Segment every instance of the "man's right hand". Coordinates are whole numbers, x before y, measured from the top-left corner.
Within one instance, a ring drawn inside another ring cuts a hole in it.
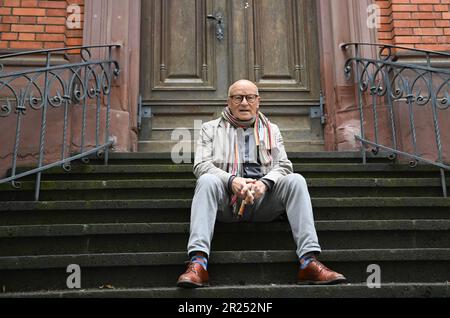
[[[251,186],[258,180],[245,178],[237,177],[233,179],[232,185],[232,189],[233,193],[237,195],[238,197],[242,199],[246,199],[247,195],[247,191],[251,188]]]

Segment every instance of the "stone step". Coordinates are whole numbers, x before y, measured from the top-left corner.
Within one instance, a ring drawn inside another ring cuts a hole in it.
[[[213,286],[206,288],[192,290],[173,287],[163,288],[133,289],[108,289],[104,288],[73,290],[47,291],[40,291],[25,293],[0,293],[0,298],[132,298],[161,299],[168,298],[179,299],[180,306],[185,303],[188,299],[197,298],[209,299],[214,298],[222,298],[235,299],[237,295],[244,300],[251,298],[271,298],[278,302],[282,298],[297,298],[301,299],[316,298],[428,298],[450,298],[450,283],[382,283],[380,288],[369,288],[367,284],[348,284],[325,286],[310,286],[277,284],[239,286],[240,285],[218,286]],[[260,303],[272,302],[260,300]]]
[[[0,256],[13,256],[99,253],[131,253],[175,251],[180,252],[185,251],[189,233],[189,223],[87,224],[0,226]],[[316,227],[322,247],[328,250],[339,249],[393,248],[450,248],[450,220],[387,220],[355,221],[351,220],[335,221],[316,221]],[[239,236],[239,243],[233,249],[240,250],[260,250],[295,249],[290,227],[287,221],[261,224],[231,224],[217,223],[212,247],[216,251],[225,251],[230,248],[229,244]]]
[[[124,180],[108,180],[104,181],[94,180],[81,180],[75,183],[72,181],[43,181],[41,184],[41,190],[46,191],[64,191],[85,190],[90,191],[95,190],[134,189],[138,188],[155,189],[161,188],[164,189],[185,189],[183,188],[193,189],[196,184],[196,180],[192,178],[190,179],[177,179],[165,180],[161,179],[147,180],[134,179]],[[337,187],[359,188],[363,187],[367,188],[378,187],[394,188],[403,187],[407,188],[422,187],[441,187],[440,181],[435,178],[350,178],[341,177],[343,178],[311,178],[306,181],[309,187],[326,188]],[[34,190],[35,186],[33,182],[28,181],[21,183],[21,190]],[[6,191],[10,190],[9,185],[0,185],[0,191]],[[449,177],[446,182],[450,182]]]
[[[143,223],[188,222],[190,219],[190,207],[179,208],[173,207],[164,207],[147,204],[140,208],[133,208],[99,209],[98,205],[92,208],[88,203],[83,210],[78,204],[74,207],[72,203],[69,203],[66,210],[63,204],[57,207],[46,209],[25,209],[15,208],[1,211],[0,226],[20,225],[83,224],[126,223]],[[374,207],[360,204],[352,207],[335,207],[331,206],[323,207],[314,206],[314,216],[316,220],[396,220],[433,219],[438,220],[450,218],[449,209],[448,205],[443,205],[431,207],[406,205],[402,206],[382,206]]]
[[[140,253],[65,255],[28,256],[20,257],[0,257],[0,275],[2,279],[2,289],[7,292],[21,292],[41,290],[61,290],[66,288],[67,275],[66,270],[70,264],[80,265],[83,288],[92,289],[101,286],[110,285],[116,288],[138,288],[173,287],[178,277],[184,270],[183,264],[187,257],[185,252],[166,252],[164,253]],[[368,279],[367,269],[370,264],[380,265],[382,282],[389,283],[405,282],[412,283],[423,283],[427,282],[444,283],[448,281],[448,269],[450,265],[450,249],[377,249],[355,250],[324,250],[320,259],[329,267],[344,274],[350,283],[363,283]],[[294,284],[296,280],[298,261],[294,251],[230,251],[223,252],[212,252],[209,265],[210,280],[211,286],[270,284]]]
[[[152,117],[151,123],[152,129],[166,128],[177,129],[192,129],[195,127],[201,127],[203,123],[210,121],[213,119],[210,115],[188,114],[184,114],[180,115],[171,113],[164,116],[156,116]]]
[[[179,222],[177,223],[124,223],[116,224],[112,223],[104,224],[70,224],[36,225],[0,226],[0,238],[35,237],[42,236],[47,237],[70,236],[100,235],[111,234],[168,234],[189,233],[189,222]],[[317,231],[409,231],[450,230],[450,220],[334,220],[332,221],[315,221]],[[265,232],[290,232],[290,228],[288,222],[281,222],[259,223],[217,223],[216,232],[221,233],[243,233],[248,232],[252,233]]]
[[[125,200],[65,201],[48,201],[34,202],[28,201],[0,202],[0,225],[23,225],[99,223],[142,223],[165,222],[189,222],[191,199],[181,200],[169,199],[171,200]],[[412,219],[450,219],[450,199],[446,198],[408,198],[312,198],[315,220],[367,220]]]
[[[91,164],[87,165],[73,164],[70,173],[60,167],[56,167],[43,172],[43,180],[86,180],[99,179],[103,180],[134,179],[190,179],[194,178],[192,164],[147,164],[138,163],[131,165],[99,165]],[[433,178],[441,179],[439,169],[431,166],[419,166],[413,169],[407,165],[395,165],[383,163],[371,163],[366,165],[350,163],[341,163],[331,164],[295,163],[293,166],[294,171],[301,174],[306,178],[339,178],[343,177],[350,178]],[[23,167],[17,169],[17,173],[20,173],[31,170]],[[22,180],[34,180],[34,177],[29,177]],[[9,185],[0,185],[3,189]]]
[[[334,151],[312,152],[287,152],[288,158],[306,160],[310,159],[309,163],[310,162],[316,162],[316,160],[325,159],[330,161],[327,162],[334,162],[344,160],[342,161],[357,159],[361,159],[361,153],[358,149],[358,151],[342,151],[338,152]],[[110,152],[110,159],[170,159],[170,153],[152,153],[130,152]],[[366,151],[365,154],[368,159],[379,160],[384,160],[388,158],[388,154],[384,152],[380,152],[376,154],[371,151]]]
[[[104,199],[144,199],[193,198],[196,183],[196,179],[150,180],[111,180],[97,181],[93,180],[63,181],[42,181],[41,186],[40,199],[45,201],[62,200],[76,200],[81,197],[85,200]],[[358,178],[308,178],[307,182],[311,197],[399,197],[403,196],[428,197],[442,197],[441,181],[437,178],[415,178],[411,179],[389,178],[372,178],[368,179]],[[16,189],[6,184],[0,185],[0,200],[7,201],[34,200],[35,181],[26,181],[21,183],[21,189]],[[450,177],[446,183],[450,184]]]
[[[138,152],[150,152],[155,153],[159,152],[163,153],[172,152],[179,153],[177,152],[181,151],[189,153],[195,150],[195,142],[187,140],[180,141],[164,140],[155,140],[151,141],[138,141]],[[324,146],[325,144],[323,140],[285,140],[284,143],[286,151],[295,152],[299,152],[308,151],[313,152],[324,151]]]
[[[152,130],[161,128],[178,129],[192,129],[199,126],[201,128],[202,124],[215,119],[219,117],[221,113],[221,110],[217,116],[213,116],[205,114],[178,114],[174,112],[170,112],[165,114],[156,114],[152,118],[151,122]],[[310,116],[303,114],[274,114],[270,116],[270,121],[282,128],[296,129],[300,128],[305,129],[311,128],[311,121]]]
[[[307,151],[309,152],[288,152],[287,155],[292,162],[311,163],[362,163],[362,153],[358,151],[326,152],[328,151],[313,152]],[[173,163],[171,159],[172,155],[170,152],[162,153],[132,152],[134,153],[110,152],[109,157],[110,163],[116,164],[141,163],[154,163],[163,162],[167,164]],[[376,154],[370,151],[365,152],[368,163],[393,163],[388,157],[388,154],[383,152]],[[92,163],[104,164],[104,160],[97,158],[98,157],[94,155],[89,157]],[[187,153],[193,159],[193,153]]]
[[[155,209],[190,208],[192,199],[159,199],[155,200],[149,199],[147,200],[96,200],[86,201],[82,200],[66,201],[12,201],[0,202],[0,212],[6,211],[53,210],[73,210],[96,209],[116,210],[117,209]],[[367,197],[359,198],[350,198],[318,198],[312,199],[313,206],[320,208],[325,207],[337,208],[348,207],[423,207],[431,208],[436,207],[450,207],[450,198],[426,198],[404,197],[398,198],[394,197],[378,198]]]
[[[151,136],[151,141],[166,140],[171,140],[181,135],[185,136],[185,134],[187,139],[189,135],[190,140],[196,141],[201,129],[187,128],[182,128],[182,130],[174,130],[173,128],[165,127],[158,127],[152,129]],[[320,140],[324,140],[320,134],[314,134],[310,129],[290,128],[280,128],[280,130],[284,140]]]
[[[311,163],[315,164],[322,163],[334,164],[341,163],[353,163],[362,164],[362,155],[360,151],[339,152],[329,152],[325,151],[313,152],[309,151],[307,152],[288,152],[289,159],[294,163]],[[160,164],[173,165],[172,154],[171,152],[152,153],[146,152],[135,152],[131,153],[113,152],[109,152],[108,157],[110,165],[145,165]],[[366,158],[368,163],[389,163],[393,165],[393,161],[388,158],[388,154],[380,152],[376,155],[370,151],[366,153]],[[90,164],[99,165],[104,165],[104,160],[103,156],[92,155],[85,158]],[[186,163],[193,163],[194,152],[186,152],[185,156],[190,159]],[[72,165],[86,165],[78,160],[72,162]],[[71,155],[75,155],[78,153],[74,153]]]

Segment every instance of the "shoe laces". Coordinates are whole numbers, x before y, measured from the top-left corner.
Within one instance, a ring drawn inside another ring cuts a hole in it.
[[[316,259],[315,258],[311,261],[315,263],[316,263],[319,268],[319,272],[326,271],[330,272],[331,270],[326,266],[322,263]]]
[[[191,261],[188,265],[187,272],[192,272],[198,275],[198,272],[195,267],[196,263],[192,262]]]

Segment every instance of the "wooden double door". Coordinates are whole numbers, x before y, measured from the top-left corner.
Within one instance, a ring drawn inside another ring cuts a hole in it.
[[[320,84],[320,74],[317,32],[317,17],[315,0],[142,0],[141,51],[141,93],[144,105],[149,105],[160,111],[162,106],[177,110],[182,108],[200,112],[201,107],[217,107],[225,105],[229,85],[239,79],[248,79],[257,83],[262,97],[262,106],[270,108],[269,112],[276,113],[285,112],[287,117],[295,109],[306,116],[309,112],[308,108],[319,106]]]

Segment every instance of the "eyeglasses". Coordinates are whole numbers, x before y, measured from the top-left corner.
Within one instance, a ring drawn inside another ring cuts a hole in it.
[[[248,103],[252,104],[255,103],[259,95],[251,94],[253,95],[236,95],[230,96],[231,99],[234,104],[239,104],[243,102],[244,98],[246,99]]]

